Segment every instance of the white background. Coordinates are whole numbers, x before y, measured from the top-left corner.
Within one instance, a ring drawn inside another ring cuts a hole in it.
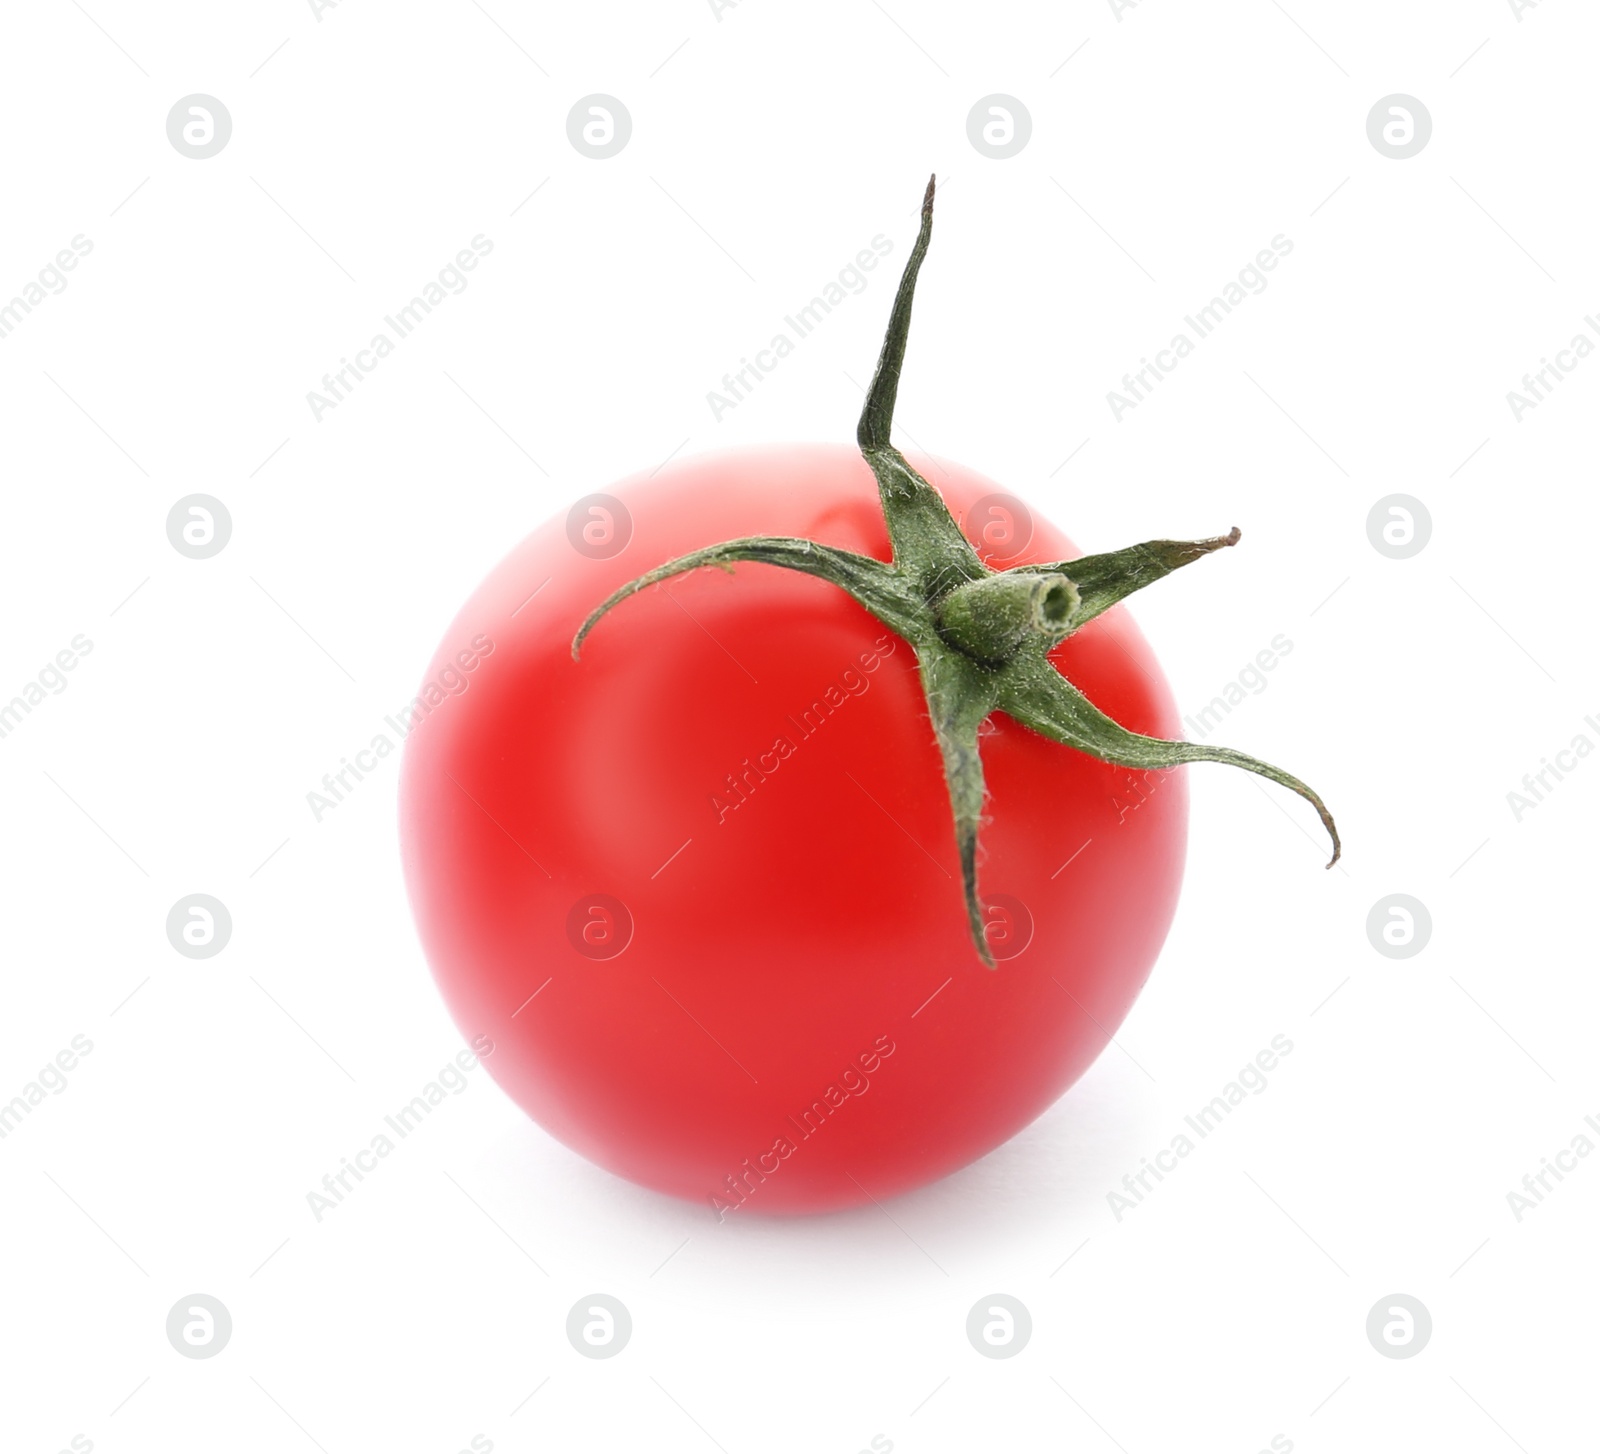
[[[0,1097],[10,1098],[79,1033],[95,1048],[0,1145],[0,1441],[7,1451],[289,1451],[624,1450],[825,1451],[1039,1448],[1162,1450],[1572,1450],[1592,1440],[1600,1157],[1589,1158],[1518,1222],[1506,1197],[1598,1115],[1591,757],[1518,822],[1506,795],[1600,711],[1593,631],[1595,359],[1518,423],[1505,396],[1600,308],[1593,205],[1595,14],[1571,0],[1356,3],[916,5],[913,0],[537,6],[523,0],[219,4],[65,0],[6,12],[0,298],[12,296],[80,232],[94,250],[0,345],[5,480],[0,700],[10,700],[79,632],[94,650],[0,745],[0,875],[6,901]],[[900,406],[901,439],[1002,480],[1090,549],[1243,527],[1243,546],[1134,603],[1186,713],[1206,704],[1279,632],[1295,650],[1216,736],[1304,773],[1337,811],[1348,855],[1332,874],[1301,805],[1222,768],[1195,769],[1189,874],[1173,934],[1118,1044],[1038,1123],[975,1167],[890,1206],[808,1221],[716,1220],[601,1173],[547,1138],[475,1070],[466,1088],[320,1224],[305,1197],[461,1048],[420,957],[398,873],[394,758],[319,824],[305,795],[408,700],[447,621],[484,573],[541,519],[670,454],[790,439],[849,440],[929,170],[942,189]],[[720,423],[704,396],[880,231],[891,262]],[[1106,1197],[1277,1033],[1295,1044],[1268,1085],[1120,1222]],[[493,254],[349,399],[316,421],[305,396],[479,232]],[[1294,252],[1148,400],[1116,423],[1105,396],[1280,232]],[[567,1308],[597,1290],[628,1304],[635,1334],[620,1357],[585,1361],[564,1338]],[[234,937],[214,960],[180,958],[163,932],[168,908],[194,891],[228,904]],[[1029,1306],[1033,1340],[1011,1360],[981,1359],[964,1336],[968,1308],[997,1291]],[[194,1291],[221,1299],[235,1330],[217,1358],[181,1359],[164,1336],[168,1308]],[[1396,1291],[1421,1299],[1435,1330],[1416,1358],[1380,1358],[1364,1332],[1368,1309]],[[635,129],[619,156],[595,162],[567,141],[567,111],[592,91],[622,99]],[[222,153],[198,162],[168,144],[166,113],[194,91],[222,99],[235,129]],[[1394,491],[1422,499],[1434,522],[1427,549],[1396,562],[1368,543],[1367,511]],[[234,537],[206,562],[168,545],[167,510],[195,491],[226,502]],[[1367,911],[1395,891],[1429,906],[1432,942],[1407,961],[1373,951]],[[1367,112],[1395,91],[1426,103],[1433,139],[1403,162],[1368,143]],[[968,143],[968,110],[997,91],[1027,105],[1032,141],[1003,162]]]

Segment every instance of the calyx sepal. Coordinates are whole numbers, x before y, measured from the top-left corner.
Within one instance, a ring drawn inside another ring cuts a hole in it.
[[[1320,797],[1298,777],[1232,749],[1150,737],[1127,730],[1093,705],[1048,659],[1051,649],[1115,604],[1185,565],[1238,542],[1241,532],[1195,541],[1153,540],[1108,553],[996,571],[979,558],[936,491],[889,441],[917,277],[931,239],[934,179],[930,178],[922,205],[921,226],[897,291],[879,360],[857,428],[857,441],[878,485],[893,558],[888,562],[803,538],[753,537],[723,542],[667,562],[615,591],[583,621],[571,645],[575,660],[594,625],[615,606],[645,588],[696,568],[756,562],[810,574],[833,583],[913,647],[951,803],[969,932],[982,963],[994,969],[977,882],[979,836],[986,794],[978,740],[985,721],[998,710],[1043,737],[1125,768],[1157,770],[1205,760],[1241,767],[1291,790],[1313,805],[1332,842],[1331,869],[1342,850],[1334,820]]]

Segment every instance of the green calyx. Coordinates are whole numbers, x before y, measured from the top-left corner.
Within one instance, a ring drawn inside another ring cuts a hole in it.
[[[1149,737],[1126,730],[1093,705],[1047,658],[1052,648],[1117,602],[1198,558],[1238,542],[1239,532],[1195,542],[1157,540],[1081,559],[994,571],[979,558],[940,497],[889,441],[917,276],[931,237],[934,182],[931,177],[924,197],[920,231],[898,288],[881,354],[857,429],[857,441],[876,479],[892,549],[891,563],[805,539],[755,536],[711,546],[660,566],[615,591],[590,614],[571,643],[574,659],[598,620],[620,602],[651,585],[699,567],[760,562],[828,579],[910,644],[916,657],[951,801],[970,935],[979,958],[993,970],[977,883],[978,840],[986,790],[977,738],[984,721],[997,710],[1046,738],[1120,766],[1151,771],[1199,761],[1228,762],[1295,791],[1315,808],[1333,843],[1329,868],[1341,856],[1336,824],[1317,793],[1291,774],[1231,749]]]

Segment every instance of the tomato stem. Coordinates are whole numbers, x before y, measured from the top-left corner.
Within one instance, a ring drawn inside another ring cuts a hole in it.
[[[1069,622],[1081,605],[1077,586],[1061,572],[1040,573],[1029,571],[985,576],[957,587],[936,604],[934,614],[945,640],[978,662],[999,666],[1010,660],[1029,637],[1036,635],[1058,641],[1067,634]]]
[[[981,962],[994,969],[977,882],[979,832],[986,796],[978,739],[983,723],[998,710],[1041,736],[1117,765],[1153,771],[1199,761],[1222,762],[1258,774],[1295,792],[1315,808],[1333,844],[1330,868],[1342,852],[1335,822],[1317,793],[1283,770],[1231,749],[1154,738],[1128,731],[1089,702],[1048,657],[1055,646],[1121,600],[1182,567],[1239,541],[1240,531],[1197,541],[1154,540],[1102,554],[996,572],[979,557],[936,491],[891,443],[891,434],[917,279],[931,239],[935,180],[930,178],[924,195],[919,233],[899,284],[876,369],[857,427],[857,441],[877,483],[893,559],[889,563],[804,539],[762,536],[720,543],[667,563],[615,591],[586,618],[571,644],[574,658],[598,620],[628,597],[683,572],[710,565],[733,571],[737,563],[761,563],[818,576],[838,586],[913,648],[945,775],[955,829],[969,933]]]

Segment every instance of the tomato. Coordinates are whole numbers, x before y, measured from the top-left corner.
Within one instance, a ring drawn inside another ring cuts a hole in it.
[[[569,646],[580,623],[611,591],[672,557],[740,535],[803,536],[887,561],[890,547],[872,471],[853,448],[802,446],[714,455],[616,485],[594,515],[596,540],[559,518],[536,531],[489,575],[443,637],[404,754],[401,815],[405,871],[419,931],[436,980],[462,1034],[493,1041],[484,1063],[505,1092],[555,1138],[618,1175],[731,1215],[820,1211],[893,1196],[948,1174],[1003,1143],[1050,1106],[1104,1050],[1148,975],[1173,917],[1184,857],[1188,797],[1182,769],[1134,772],[1049,741],[996,714],[981,741],[988,796],[979,865],[993,971],[972,950],[945,779],[911,647],[831,583],[753,562],[681,575],[626,600],[600,622],[575,661]],[[1099,709],[1138,733],[1175,738],[1179,718],[1159,666],[1123,606],[1114,606],[1052,649],[1051,660]],[[1072,543],[1042,519],[1001,560],[970,513],[1000,486],[958,465],[914,459],[989,564],[1006,567],[1075,558]]]

